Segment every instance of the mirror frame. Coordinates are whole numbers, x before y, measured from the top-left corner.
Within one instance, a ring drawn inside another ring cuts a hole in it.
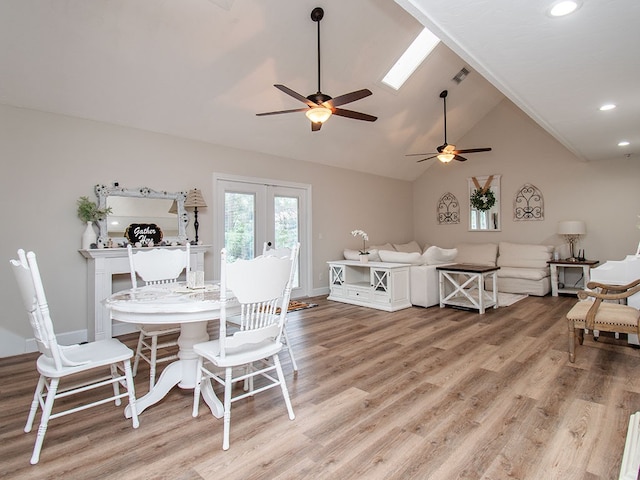
[[[493,192],[496,199],[496,203],[488,212],[494,217],[497,224],[497,228],[472,228],[473,221],[472,223],[473,212],[476,211],[471,205],[470,198],[476,188],[472,177],[467,179],[468,181],[468,205],[469,209],[468,230],[470,232],[498,232],[502,230],[501,201],[501,174],[494,174],[491,182],[490,187]],[[476,180],[482,185],[486,183],[490,176],[491,175],[485,175],[483,176],[475,176]]]
[[[164,237],[163,241],[170,244],[176,242],[180,244],[185,244],[187,240],[186,233],[186,227],[188,223],[188,215],[185,208],[187,192],[176,192],[158,191],[145,187],[130,189],[123,187],[116,183],[112,186],[100,185],[95,185],[95,192],[98,198],[98,209],[107,209],[107,199],[111,196],[137,198],[164,199],[173,200],[176,202],[178,227],[178,237]],[[98,243],[99,247],[106,247],[109,239],[107,224],[107,218],[98,221],[99,230]],[[120,243],[126,240],[122,237],[115,237],[111,239],[116,243]]]

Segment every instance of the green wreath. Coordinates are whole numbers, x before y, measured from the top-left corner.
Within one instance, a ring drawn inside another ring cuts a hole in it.
[[[491,189],[487,189],[483,194],[482,189],[475,189],[470,198],[470,202],[472,207],[477,210],[482,211],[486,211],[491,209],[495,204],[496,200],[494,194]]]

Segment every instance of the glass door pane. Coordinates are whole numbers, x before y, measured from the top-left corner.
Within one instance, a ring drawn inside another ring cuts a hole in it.
[[[272,248],[290,248],[299,241],[299,206],[298,197],[284,196],[274,195],[273,199],[274,211],[274,237],[275,244]],[[299,287],[299,271],[300,267],[298,263],[298,269],[295,274],[293,288]]]
[[[299,241],[298,208],[298,199],[295,197],[274,196],[274,232],[275,248],[289,248]]]
[[[227,251],[227,255],[228,261],[233,261],[237,259],[250,259],[255,257],[255,195],[250,193],[227,192],[225,192],[224,213],[224,245]]]

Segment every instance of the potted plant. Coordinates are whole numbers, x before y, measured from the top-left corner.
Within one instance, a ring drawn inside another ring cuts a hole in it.
[[[367,233],[362,230],[357,229],[359,230],[353,230],[351,233],[354,237],[361,236],[363,240],[363,249],[359,251],[360,259],[361,263],[367,263],[368,261],[368,256],[370,252],[366,250],[366,243],[369,239]]]
[[[100,221],[112,212],[111,207],[108,207],[104,209],[99,209],[97,204],[93,202],[87,197],[83,196],[78,199],[77,204],[77,215],[82,221],[86,223],[86,228],[82,237],[82,249],[87,249],[91,248],[91,245],[96,243],[97,237],[93,227],[94,222]]]

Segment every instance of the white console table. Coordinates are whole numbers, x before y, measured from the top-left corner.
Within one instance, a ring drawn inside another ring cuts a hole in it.
[[[409,264],[374,262],[363,263],[356,261],[328,261],[329,267],[330,295],[327,299],[388,311],[394,311],[411,307],[409,281]]]
[[[130,274],[130,267],[126,248],[105,248],[101,249],[78,250],[88,261],[87,281],[88,289],[88,340],[93,341],[111,338],[113,333],[122,334],[133,331],[131,325],[119,324],[116,333],[112,326],[109,312],[103,304],[103,300],[111,296],[113,292],[113,276],[119,274]],[[204,271],[204,254],[211,247],[207,245],[192,245],[190,249],[191,253],[191,269]],[[181,247],[153,247],[155,248],[179,248]],[[93,324],[90,319],[94,319]]]

